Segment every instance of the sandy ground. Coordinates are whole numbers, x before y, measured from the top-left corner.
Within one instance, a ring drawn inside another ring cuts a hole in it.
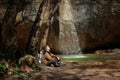
[[[116,59],[110,60],[106,59],[108,60],[97,60],[81,61],[63,61],[63,64],[67,64],[65,66],[57,67],[50,67],[42,65],[41,66],[41,70],[32,72],[28,74],[24,74],[24,76],[20,75],[7,75],[1,78],[0,79],[1,80],[120,80],[120,59]],[[98,51],[95,53],[102,55],[100,54],[107,53],[111,55],[112,54],[113,56],[113,53],[118,55],[119,53],[120,55],[120,49],[117,49],[110,51],[111,50],[107,51]],[[88,53],[87,55],[89,55]]]
[[[63,63],[67,65],[66,66],[58,67],[51,67],[43,66],[42,64],[41,69],[42,70],[38,71],[32,72],[26,75],[27,76],[22,76],[22,77],[19,75],[6,76],[4,79],[2,77],[0,80],[120,80],[120,60],[107,60],[103,61],[88,61],[72,62],[65,62]]]
[[[60,67],[56,68],[52,67],[42,67],[42,71],[41,71],[47,78],[47,80],[120,80],[120,60],[107,60],[105,61],[90,61],[74,62],[69,62],[65,63],[68,64],[64,67]]]

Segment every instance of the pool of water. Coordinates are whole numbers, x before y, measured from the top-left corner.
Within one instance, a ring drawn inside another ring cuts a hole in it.
[[[100,60],[113,59],[114,60],[119,59],[120,61],[120,55],[69,55],[71,56],[67,55],[69,56],[62,56],[62,59],[65,60],[77,61],[88,60]]]
[[[71,56],[65,56],[61,57],[65,59],[66,58],[70,59],[68,58],[86,58],[88,56],[78,55],[73,55]]]

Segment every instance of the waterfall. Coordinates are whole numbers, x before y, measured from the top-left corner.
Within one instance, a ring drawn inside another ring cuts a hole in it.
[[[80,53],[80,49],[78,37],[75,24],[74,13],[73,15],[74,12],[72,6],[70,2],[70,0],[64,0],[61,2],[60,11],[60,19],[59,17],[60,25],[59,23],[60,28],[60,32],[59,35],[60,33],[59,40],[60,48],[63,54],[68,54],[66,55],[71,54],[76,54]]]

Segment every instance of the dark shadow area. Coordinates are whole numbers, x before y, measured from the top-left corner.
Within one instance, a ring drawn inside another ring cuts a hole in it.
[[[82,51],[84,54],[93,53],[97,50],[111,50],[116,48],[120,48],[120,43],[111,43],[107,44],[101,45],[95,48],[86,50],[82,50]]]

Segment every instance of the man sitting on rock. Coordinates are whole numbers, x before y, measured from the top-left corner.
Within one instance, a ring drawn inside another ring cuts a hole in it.
[[[43,50],[44,48],[43,53],[43,55],[42,60],[45,65],[49,66],[54,65],[55,67],[59,67],[61,63],[60,60],[60,58],[59,57],[55,55],[50,52],[50,48],[47,44],[46,46],[44,46]]]

